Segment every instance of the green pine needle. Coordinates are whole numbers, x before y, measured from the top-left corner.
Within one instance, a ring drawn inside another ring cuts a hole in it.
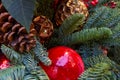
[[[82,74],[78,80],[117,80],[117,76],[116,78],[115,74],[113,70],[113,67],[107,63],[103,62],[101,63],[99,63],[92,67],[88,69]]]
[[[85,29],[79,32],[74,33],[70,35],[64,37],[58,40],[59,42],[59,44],[64,45],[72,45],[76,44],[85,43],[91,41],[100,41],[98,40],[108,38],[112,35],[112,31],[108,28],[104,27],[100,28],[97,28]]]
[[[86,58],[85,60],[84,58],[85,67],[88,68],[92,67],[98,63],[105,62],[111,64],[111,60],[105,55],[103,54],[99,54],[101,55],[98,55]]]
[[[22,55],[15,51],[11,48],[8,47],[4,45],[2,45],[1,48],[2,51],[11,62],[11,63],[15,64],[19,64],[20,63],[21,64],[22,59]]]
[[[20,66],[13,66],[9,68],[2,70],[0,70],[0,80],[23,80],[23,79],[25,72],[24,73],[25,69],[25,68],[26,67],[22,66],[18,65]]]
[[[39,80],[49,80],[48,76],[47,75],[43,69],[39,66],[38,65],[36,61],[34,60],[33,56],[27,53],[25,53],[27,54],[23,56],[23,64],[25,65],[27,72],[31,74],[32,75],[28,75],[32,77],[29,78],[27,74],[25,77],[25,79],[30,79],[31,80],[31,78],[37,78]]]
[[[42,45],[41,43],[40,45],[40,42],[36,40],[36,45],[32,51],[30,51],[34,54],[35,54],[36,57],[42,62],[44,63],[42,64],[48,65],[46,66],[51,65],[51,61],[48,56],[48,52],[46,51]]]
[[[58,31],[60,37],[66,36],[67,35],[73,32],[79,28],[80,28],[80,26],[84,23],[85,19],[84,15],[82,14],[76,13],[78,14],[74,14],[67,18],[62,24],[59,29],[59,33]]]
[[[117,9],[113,9],[106,7],[102,6],[104,7],[96,8],[94,12],[88,19],[86,23],[83,28],[86,29],[96,27],[107,27],[112,28],[113,27],[114,28],[118,23],[119,21],[120,23],[120,10],[116,8]]]

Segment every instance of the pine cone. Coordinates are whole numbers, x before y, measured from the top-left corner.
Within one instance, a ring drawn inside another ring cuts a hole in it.
[[[57,26],[60,26],[66,18],[67,18],[73,14],[77,13],[84,14],[87,19],[88,13],[89,15],[88,10],[86,6],[83,1],[84,0],[65,0],[63,1],[62,1],[57,11],[56,10],[55,18]]]
[[[31,25],[31,30],[33,30],[35,35],[36,33],[37,35],[40,39],[40,41],[42,44],[49,39],[49,38],[52,34],[53,30],[53,25],[51,21],[47,18],[44,16],[39,16],[35,17],[32,24]],[[35,28],[36,32],[34,30]]]
[[[1,2],[0,3],[0,43],[2,44],[6,44],[4,45],[12,47],[14,50],[21,52],[21,53],[25,51],[31,51],[29,50],[35,46],[35,42],[34,35],[33,31],[30,31],[30,33],[27,33],[26,29],[15,20],[13,18],[10,14],[6,11]]]

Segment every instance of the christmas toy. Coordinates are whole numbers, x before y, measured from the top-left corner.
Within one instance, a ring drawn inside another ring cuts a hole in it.
[[[0,54],[0,80],[8,80],[6,79],[13,80],[88,80],[92,79],[97,80],[119,80],[120,78],[120,47],[120,1],[118,0],[28,0],[0,0],[0,48],[2,52]]]
[[[50,66],[45,66],[41,64],[39,65],[42,65],[43,69],[45,70],[48,75],[50,79],[51,80],[77,80],[78,76],[82,73],[83,73],[84,69],[84,64],[81,58],[78,54],[77,52],[70,48],[63,46],[59,46],[52,48],[48,50],[49,54],[49,57],[52,61],[52,65]]]

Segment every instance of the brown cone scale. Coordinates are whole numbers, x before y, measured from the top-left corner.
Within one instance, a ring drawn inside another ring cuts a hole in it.
[[[52,34],[53,32],[53,25],[51,21],[47,18],[46,17],[41,15],[42,16],[39,16],[35,17],[32,24],[31,25],[31,32],[35,34],[37,34],[37,35],[40,39],[40,41],[43,45],[45,41],[47,41]],[[36,29],[36,33],[35,31]]]
[[[35,48],[36,42],[34,38],[34,34],[33,31],[30,30],[30,33],[27,32],[25,28],[26,27],[24,27],[15,20],[14,19],[6,10],[3,5],[2,6],[1,0],[0,1],[0,44],[6,44],[4,45],[9,46],[11,47],[15,50],[22,53],[22,52],[27,51],[29,52],[31,48],[32,49],[34,46]]]
[[[87,5],[85,5],[83,0],[63,0],[59,6],[57,10],[55,15],[55,19],[57,26],[60,26],[66,18],[67,18],[73,14],[78,13],[83,14],[87,19],[87,17],[89,13],[88,14],[88,10],[86,6]]]

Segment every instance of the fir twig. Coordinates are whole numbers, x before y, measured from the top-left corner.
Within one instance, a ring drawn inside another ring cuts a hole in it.
[[[88,68],[92,67],[98,63],[104,62],[107,63],[112,64],[110,59],[105,55],[103,54],[99,54],[101,55],[91,56],[93,57],[84,58],[85,67]]]
[[[103,63],[99,63],[94,66],[93,67],[88,69],[82,74],[78,80],[117,80],[117,77],[114,72],[114,68],[110,65],[108,63],[102,62]]]
[[[21,64],[22,58],[22,53],[21,55],[17,52],[13,50],[13,49],[8,47],[4,45],[2,45],[1,48],[2,51],[11,62],[11,63],[16,64]]]
[[[85,43],[89,41],[100,41],[98,40],[108,38],[112,35],[112,31],[108,28],[104,27],[100,28],[97,28],[85,29],[79,32],[74,33],[70,35],[64,37],[60,40],[58,40],[59,42],[59,44],[64,45],[71,45],[76,44]]]
[[[110,1],[113,1],[111,0],[99,0],[97,5],[95,6],[90,6],[89,11],[90,14],[94,13],[94,12],[97,8],[102,7],[107,3]]]
[[[101,8],[96,8],[95,12],[91,15],[84,26],[84,29],[88,28],[97,27],[108,27],[112,28],[113,26],[113,28],[117,25],[120,20],[120,14],[119,9],[113,9],[105,7],[99,7]]]
[[[26,53],[23,58],[23,64],[25,65],[28,72],[29,73],[31,74],[31,77],[30,78],[28,76],[27,74],[25,78],[27,79],[29,78],[29,80],[31,78],[38,78],[40,80],[49,80],[48,76],[47,75],[42,69],[39,65],[38,67],[37,64],[35,60],[34,59],[30,54]],[[33,76],[34,77],[32,77],[32,76]],[[35,77],[35,76],[36,76],[37,77]],[[30,76],[30,75],[29,75],[29,76]]]
[[[37,80],[39,79],[35,76],[30,74],[26,74],[28,75],[25,75],[23,80]]]
[[[25,72],[25,67],[20,65],[18,66],[13,66],[4,70],[0,70],[0,80],[23,80],[23,78],[25,73],[24,70]]]
[[[101,45],[95,42],[91,43],[90,43],[79,45],[74,49],[77,49],[77,52],[81,55],[83,59],[85,59],[92,56],[96,56],[102,54],[103,52],[101,48],[100,47]]]
[[[84,22],[85,18],[83,14],[82,14],[76,13],[78,14],[74,14],[67,18],[62,24],[59,29],[59,33],[58,31],[60,37],[61,36],[62,37],[67,35],[75,31],[76,29],[77,31],[77,28],[81,26]]]
[[[46,65],[51,65],[51,61],[48,56],[48,52],[43,48],[42,44],[40,44],[36,39],[36,44],[35,48],[30,52],[34,52],[35,56],[42,62]]]

